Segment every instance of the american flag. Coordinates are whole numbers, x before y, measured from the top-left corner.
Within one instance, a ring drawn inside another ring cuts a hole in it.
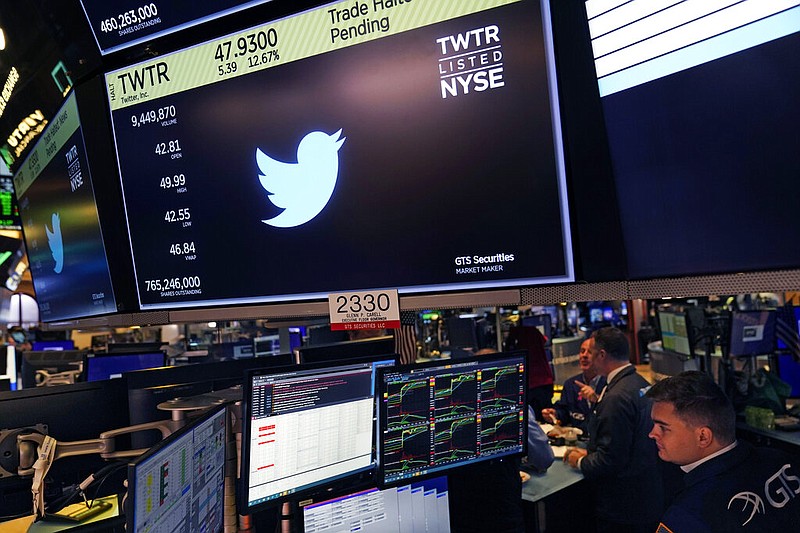
[[[400,364],[412,364],[416,362],[417,354],[416,312],[411,311],[400,311],[401,327],[395,331],[394,335],[395,339],[395,350],[400,355]]]
[[[798,321],[792,305],[788,304],[777,310],[776,331],[776,337],[786,345],[786,349],[791,353],[795,361],[800,362],[800,335]]]

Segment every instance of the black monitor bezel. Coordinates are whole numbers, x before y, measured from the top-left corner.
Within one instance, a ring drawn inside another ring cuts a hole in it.
[[[22,359],[19,371],[21,376],[19,381],[23,389],[37,388],[41,387],[35,381],[35,372],[38,367],[33,367],[34,373],[34,380],[32,386],[28,374],[32,364],[31,359],[36,355],[52,355],[54,356],[70,354],[76,357],[70,360],[74,362],[80,361],[82,370],[79,376],[77,377],[76,382],[80,382],[85,381],[86,369],[86,362],[88,351],[76,349],[74,350],[65,350],[21,351]]]
[[[452,366],[473,365],[485,366],[517,358],[521,358],[524,408],[522,408],[523,418],[521,422],[527,435],[528,417],[527,395],[528,371],[527,350],[513,350],[505,352],[497,352],[490,354],[472,356],[464,359],[432,361],[422,363],[401,365],[390,369],[379,368],[377,372],[377,384],[378,390],[376,390],[378,419],[377,423],[378,435],[376,436],[378,461],[377,484],[378,488],[387,488],[408,482],[410,478],[398,479],[386,483],[382,452],[383,444],[382,440],[386,418],[383,406],[382,397],[384,393],[384,375],[390,372],[397,372],[402,373],[420,371],[438,367],[445,369]],[[523,437],[520,450],[508,453],[502,453],[433,468],[420,472],[414,473],[413,479],[424,479],[444,475],[451,469],[472,464],[481,463],[497,459],[512,457],[521,457],[527,455],[528,439]]]
[[[359,358],[386,355],[389,356],[395,354],[394,343],[392,350],[387,352],[379,351],[372,354],[367,354],[361,353],[363,349],[368,351],[370,347],[378,347],[383,343],[394,342],[391,335],[324,344],[313,344],[301,347],[297,349],[300,364],[331,363],[337,361],[348,361]],[[347,348],[353,348],[361,354],[354,357],[341,358],[335,352],[342,350],[347,350]],[[330,351],[333,355],[325,354]],[[311,361],[307,358],[311,354]]]

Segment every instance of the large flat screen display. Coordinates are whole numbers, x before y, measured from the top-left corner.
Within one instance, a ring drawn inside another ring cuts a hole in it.
[[[81,4],[87,17],[95,39],[102,54],[107,54],[169,34],[199,23],[215,19],[270,0],[208,0],[201,2],[189,2],[178,0],[158,0],[151,2],[140,0],[81,0]]]
[[[800,69],[796,68],[800,45],[800,2],[796,0],[695,1],[591,0],[585,2],[597,76],[606,122],[630,277],[634,278],[796,267],[800,262],[800,248],[786,244],[800,240],[800,226],[796,212],[800,159],[798,125],[800,121]]]
[[[23,230],[41,321],[46,322],[92,316],[113,312],[117,310],[99,219],[90,170],[74,91],[42,134],[41,138],[15,175],[14,180],[23,226]]]
[[[338,2],[106,74],[106,79],[141,308],[146,309],[320,298],[335,290],[398,288],[401,293],[470,289],[570,281],[574,278],[548,15],[537,0],[484,0],[468,2]]]

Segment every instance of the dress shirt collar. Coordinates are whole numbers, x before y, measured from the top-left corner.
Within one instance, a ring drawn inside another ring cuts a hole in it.
[[[734,441],[733,443],[711,454],[710,455],[690,464],[679,466],[684,473],[688,473],[704,463],[731,450],[737,446],[738,441]]]
[[[628,363],[611,371],[610,371],[607,377],[607,383],[611,383],[614,378],[615,377],[620,373],[627,368],[632,366],[632,364]]]
[[[615,377],[628,367],[632,367],[632,364],[628,363],[609,372],[606,385],[603,389],[597,401],[598,404],[603,398],[606,392],[609,388],[614,377]]]

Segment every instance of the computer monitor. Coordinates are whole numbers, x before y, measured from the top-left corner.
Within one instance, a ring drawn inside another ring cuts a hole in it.
[[[782,316],[780,316],[782,325],[776,319],[777,350],[786,350],[790,348],[783,339],[788,337],[790,342],[794,345],[794,334],[800,335],[800,306],[792,306],[790,310],[784,310]]]
[[[490,355],[476,356],[456,362],[446,361],[379,369],[378,374],[378,444],[379,466],[378,481],[381,486],[389,486],[414,477],[438,473],[456,467],[501,457],[525,454],[527,445],[527,380],[524,351]]]
[[[477,350],[478,343],[475,319],[470,317],[463,318],[456,316],[446,319],[448,345],[453,348],[472,349]]]
[[[22,352],[21,379],[23,388],[27,388],[68,384],[83,381],[86,356],[86,352],[78,350],[48,350],[46,351],[28,351]]]
[[[132,371],[166,366],[166,358],[164,352],[158,351],[149,353],[138,353],[110,355],[101,355],[91,354],[87,356],[86,365],[86,381],[93,381],[116,378],[120,378],[124,372],[128,372]]]
[[[129,353],[146,353],[159,351],[160,349],[165,343],[157,341],[153,341],[149,342],[108,342],[106,349],[108,353],[118,354]]]
[[[375,470],[375,369],[387,365],[395,365],[394,357],[389,359],[337,364],[307,365],[291,368],[268,368],[249,371],[245,380],[244,394],[241,481],[239,506],[240,514],[248,514],[289,499],[308,495],[334,487],[351,486],[372,476]]]
[[[450,522],[447,477],[441,476],[412,483],[384,489],[373,487],[353,493],[319,502],[310,503],[301,508],[303,519],[303,533],[350,533],[356,531],[363,533],[400,533],[409,531],[450,533]]]
[[[579,325],[580,313],[578,309],[567,309],[567,321],[569,326],[576,327]]]
[[[329,325],[307,327],[307,339],[308,345],[316,345],[329,344],[337,342],[343,342],[349,340],[349,335],[347,331],[341,330],[332,330]]]
[[[126,531],[133,533],[165,531],[203,531],[209,533],[223,532],[226,448],[227,438],[227,408],[223,405],[212,409],[167,438],[130,463],[128,469],[128,500],[126,508]]]
[[[395,347],[394,336],[382,336],[381,337],[362,339],[324,345],[313,345],[298,348],[300,364],[339,361],[379,355],[389,355],[395,353]]]
[[[693,345],[690,328],[686,313],[674,311],[658,310],[658,317],[661,334],[663,349],[688,357],[693,356]]]
[[[280,345],[280,335],[276,334],[272,335],[268,335],[256,337],[253,340],[253,352],[255,357],[260,357],[276,355],[280,353],[281,346]],[[288,353],[291,350],[287,350]]]
[[[17,378],[16,355],[15,347],[11,345],[7,345],[5,348],[5,357],[0,356],[0,391],[17,389]]]
[[[289,341],[289,349],[285,352],[292,352],[292,353],[302,345],[306,330],[305,326],[300,326],[296,327],[288,327]]]
[[[733,357],[744,357],[771,354],[775,351],[776,345],[775,331],[776,317],[775,312],[771,310],[759,310],[757,311],[734,311],[731,316],[730,325],[730,332],[729,355]]]
[[[245,359],[254,357],[254,346],[252,340],[244,340],[229,342],[218,343],[209,345],[208,350],[214,360]]]
[[[35,351],[60,350],[75,350],[75,345],[73,340],[50,340],[46,341],[34,341],[31,348]]]
[[[779,354],[777,358],[777,373],[780,378],[791,386],[791,390],[788,397],[794,399],[800,398],[800,362],[796,361],[792,354]]]
[[[537,327],[549,344],[552,338],[552,316],[549,314],[539,314],[537,315],[527,316],[522,318],[522,326],[528,326]]]
[[[158,409],[159,404],[175,398],[192,396],[226,389],[238,385],[242,385],[245,371],[254,368],[262,368],[266,366],[285,366],[293,363],[292,356],[288,353],[268,358],[232,360],[208,363],[199,363],[126,372],[123,377],[128,387],[129,410],[130,424],[137,424],[170,418],[170,412]],[[134,449],[152,446],[160,435],[156,432],[140,432],[131,436]]]

